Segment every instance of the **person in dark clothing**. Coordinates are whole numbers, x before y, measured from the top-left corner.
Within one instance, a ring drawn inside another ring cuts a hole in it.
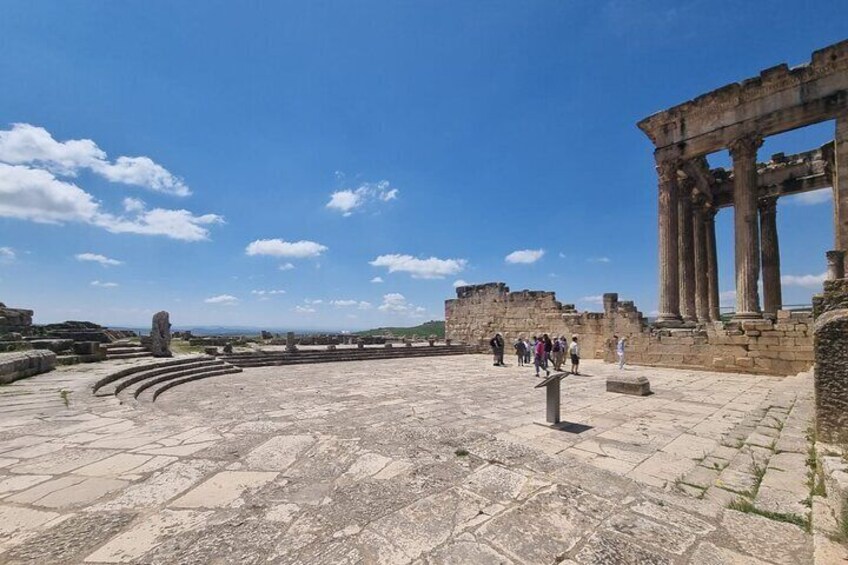
[[[518,366],[523,366],[525,358],[526,352],[525,340],[521,337],[519,337],[514,344],[515,353],[517,357],[518,362]]]
[[[494,360],[494,366],[505,366],[504,361],[504,342],[503,338],[500,333],[496,333],[490,342],[490,345],[492,349]]]
[[[543,336],[545,356],[544,361],[544,366],[547,371],[548,364],[551,360],[551,355],[553,348],[553,343],[548,334],[544,334]]]

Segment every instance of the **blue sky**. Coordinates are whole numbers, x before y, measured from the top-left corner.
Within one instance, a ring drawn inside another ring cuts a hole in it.
[[[593,296],[616,291],[649,315],[657,305],[656,182],[650,141],[634,125],[640,118],[779,63],[801,64],[817,49],[845,38],[848,4],[837,0],[812,2],[514,1],[339,2],[89,2],[5,1],[0,9],[0,297],[9,306],[35,308],[38,323],[83,318],[106,324],[148,325],[151,313],[166,308],[177,325],[221,324],[314,329],[356,329],[385,324],[408,325],[443,316],[443,300],[454,296],[454,282],[504,281],[512,288],[548,289],[582,309],[599,310]],[[778,213],[786,303],[808,303],[833,238],[831,200],[816,198],[781,202]],[[832,122],[768,139],[759,156],[812,149],[833,138]],[[732,213],[724,210],[718,217],[721,291],[733,291]],[[711,156],[714,165],[727,165],[727,156]]]

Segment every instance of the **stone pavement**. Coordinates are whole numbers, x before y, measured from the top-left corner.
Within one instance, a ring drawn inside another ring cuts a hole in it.
[[[89,385],[118,366],[116,362],[66,368],[0,388],[0,563],[415,563],[499,563],[800,564],[813,562],[813,538],[807,531],[809,508],[806,460],[811,382],[809,375],[786,378],[628,367],[628,371],[650,377],[653,396],[637,397],[605,392],[605,376],[619,369],[594,361],[583,362],[585,374],[562,381],[564,432],[535,424],[544,417],[544,397],[530,368],[492,368],[488,356],[469,356],[263,368],[187,384],[164,393],[155,404],[123,406],[113,397],[92,397]]]

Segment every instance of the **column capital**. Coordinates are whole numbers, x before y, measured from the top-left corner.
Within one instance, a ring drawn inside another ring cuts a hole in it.
[[[778,197],[776,196],[769,196],[758,199],[758,207],[761,214],[775,214],[776,212],[777,201]]]
[[[677,182],[677,172],[680,167],[680,160],[673,158],[669,159],[659,160],[656,163],[656,168],[660,183]]]
[[[733,159],[756,158],[757,151],[763,142],[763,138],[761,134],[754,133],[742,136],[731,142],[728,146],[730,154]]]

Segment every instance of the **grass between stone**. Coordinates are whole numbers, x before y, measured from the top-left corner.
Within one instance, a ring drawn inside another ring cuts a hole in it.
[[[793,524],[803,529],[805,532],[810,533],[810,520],[793,514],[785,514],[758,509],[750,500],[743,498],[738,498],[730,503],[728,508],[738,511],[762,516],[775,521],[783,522]]]

